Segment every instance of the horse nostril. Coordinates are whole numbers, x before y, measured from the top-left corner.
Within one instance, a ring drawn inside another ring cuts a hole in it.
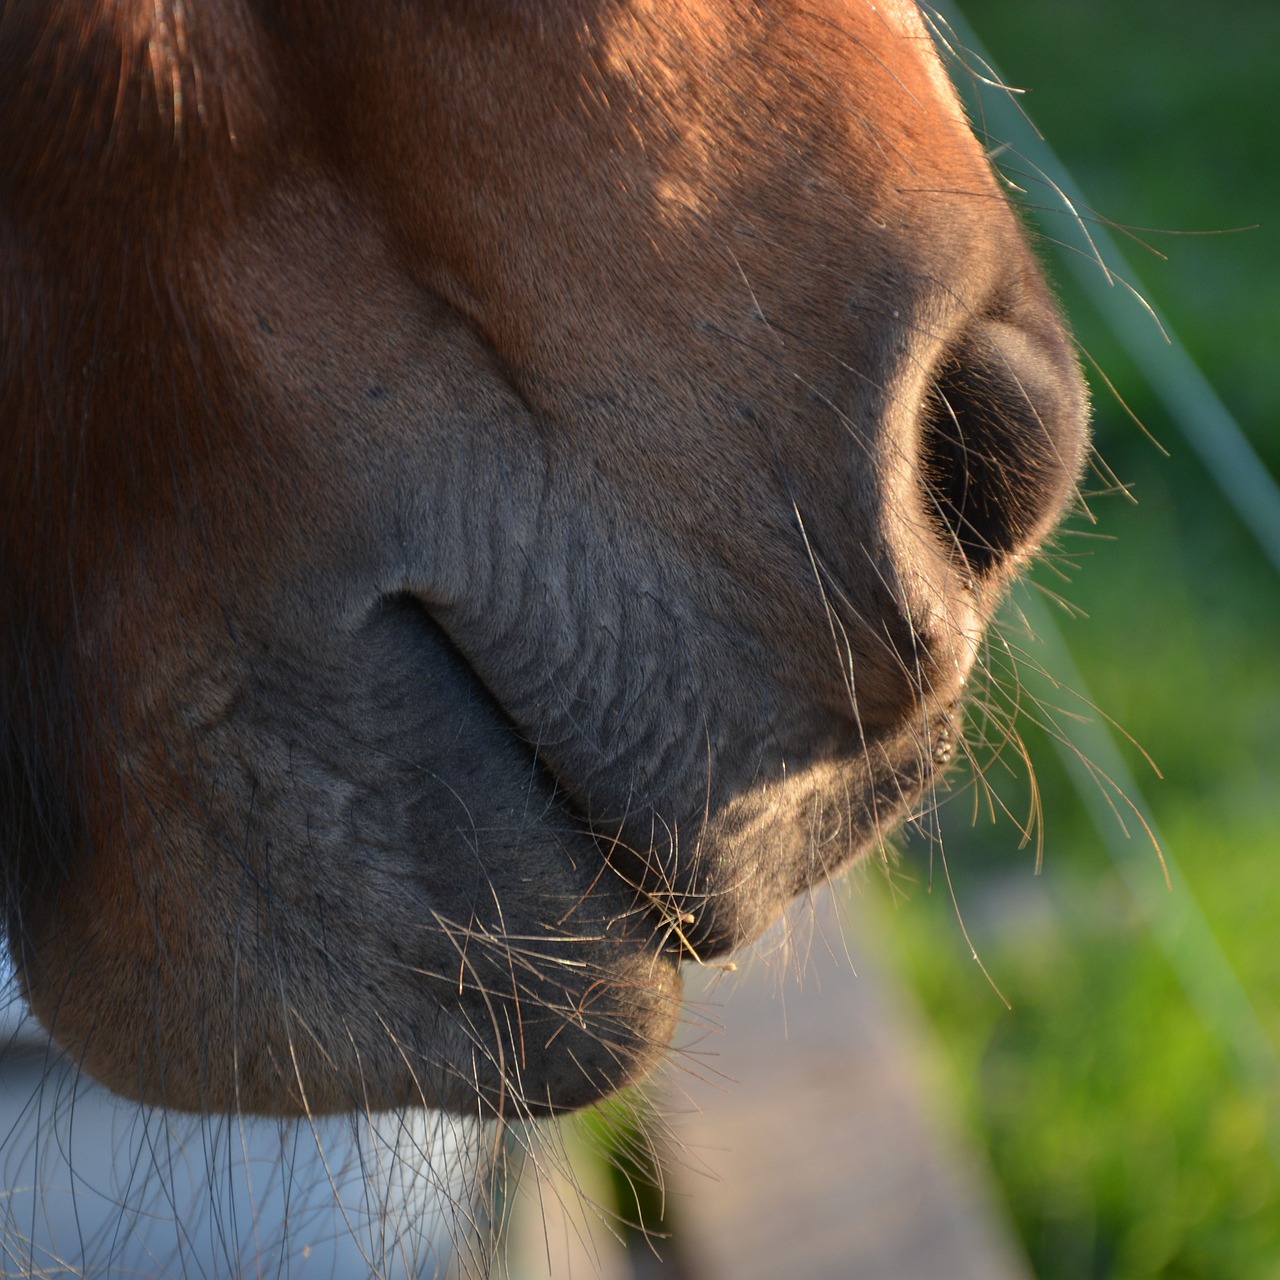
[[[946,355],[932,383],[922,423],[922,476],[929,508],[942,538],[962,553],[972,574],[984,579],[1032,550],[1047,533],[1069,499],[1080,467],[1085,438],[1085,393],[1076,363],[1057,323],[1020,327],[1002,320],[986,320],[973,327]]]

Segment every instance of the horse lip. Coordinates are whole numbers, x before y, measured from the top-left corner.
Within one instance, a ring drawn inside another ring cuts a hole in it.
[[[837,713],[826,723],[828,741],[803,765],[780,766],[768,779],[757,775],[725,796],[714,812],[705,814],[695,842],[698,852],[675,871],[674,852],[649,839],[648,822],[633,809],[629,820],[617,823],[593,813],[580,785],[540,749],[537,734],[520,724],[427,603],[411,595],[423,623],[447,642],[468,684],[488,703],[512,739],[523,748],[542,795],[552,797],[582,841],[573,840],[574,858],[591,849],[599,861],[589,867],[590,894],[600,905],[613,901],[601,923],[619,939],[624,932],[635,949],[678,961],[713,961],[756,939],[795,895],[804,890],[790,864],[803,856],[805,817],[795,811],[791,790],[798,772],[813,765],[830,770],[829,789],[848,783],[847,764],[858,770],[857,794],[846,816],[850,832],[844,851],[822,875],[833,874],[867,849],[887,825],[897,825],[955,753],[959,735],[954,716],[978,649],[977,624],[959,629],[955,618],[939,618],[935,633],[953,638],[935,656],[939,689],[903,721],[877,728],[852,723],[835,732]],[[733,877],[735,829],[719,821],[721,814],[736,809],[748,813],[756,863],[763,868],[768,887],[738,894]],[[775,816],[765,794],[772,783],[784,786]],[[877,806],[888,815],[884,822],[864,816]],[[883,763],[869,770],[867,749]],[[806,794],[802,781],[794,794]]]

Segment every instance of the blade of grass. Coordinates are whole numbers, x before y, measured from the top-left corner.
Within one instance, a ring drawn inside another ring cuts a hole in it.
[[[1155,940],[1204,1028],[1212,1035],[1240,1086],[1265,1100],[1268,1118],[1268,1143],[1272,1158],[1280,1168],[1280,1056],[1167,843],[1161,837],[1157,821],[1108,725],[1094,716],[1062,720],[1064,740],[1055,742],[1056,749],[1093,824]],[[1044,650],[1044,668],[1055,673],[1054,682],[1071,691],[1084,709],[1094,704],[1055,619],[1035,588],[1019,586],[1016,601]],[[1139,821],[1130,827],[1121,820],[1126,811]]]

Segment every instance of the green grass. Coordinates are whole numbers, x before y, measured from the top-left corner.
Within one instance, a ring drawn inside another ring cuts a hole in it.
[[[1273,1277],[1280,1273],[1280,1171],[1267,1144],[1267,1095],[1242,1083],[1221,1043],[1197,1016],[1119,876],[1099,858],[1082,857],[1069,864],[1055,854],[1038,880],[1025,868],[981,874],[960,870],[960,909],[980,956],[1012,1008],[1006,1007],[968,957],[947,895],[917,891],[887,910],[893,950],[952,1055],[963,1109],[986,1144],[1005,1196],[1041,1280],[1073,1277]],[[1263,852],[1216,877],[1216,893],[1201,898],[1220,934],[1235,940],[1233,959],[1247,987],[1276,989],[1277,967],[1253,923]],[[1221,832],[1177,824],[1170,843],[1215,859],[1225,853]],[[1273,1006],[1260,1010],[1274,1039],[1280,1026]],[[1256,848],[1266,829],[1232,833]]]

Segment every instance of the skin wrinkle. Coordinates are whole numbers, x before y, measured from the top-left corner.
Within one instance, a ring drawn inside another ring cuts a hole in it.
[[[0,476],[0,512],[46,511],[45,530],[0,515],[0,836],[10,942],[29,999],[66,1046],[119,1092],[175,1106],[298,1114],[422,1101],[513,1118],[577,1107],[640,1077],[661,1059],[680,1014],[680,960],[711,961],[760,936],[792,897],[835,875],[924,803],[960,726],[960,706],[990,612],[1071,499],[1084,445],[1084,401],[1069,337],[910,4],[593,0],[530,8],[473,0],[328,10],[307,0],[89,4],[7,8],[0,43],[0,111],[46,132],[0,140],[0,360],[0,419],[15,464]]]

